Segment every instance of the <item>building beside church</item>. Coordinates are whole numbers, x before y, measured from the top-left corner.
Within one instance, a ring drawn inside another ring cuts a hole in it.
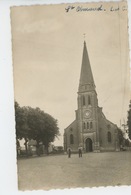
[[[81,146],[85,152],[90,152],[95,151],[93,152],[104,151],[115,151],[119,150],[118,128],[117,125],[114,124],[108,120],[106,118],[102,111],[102,108],[98,106],[98,102],[97,95],[95,88],[95,85],[91,68],[88,54],[85,40],[84,43],[83,54],[82,61],[82,62],[79,85],[77,101],[78,107],[76,111],[76,118],[68,127],[64,129],[64,149],[66,152],[69,146],[74,152],[78,151],[78,147]]]

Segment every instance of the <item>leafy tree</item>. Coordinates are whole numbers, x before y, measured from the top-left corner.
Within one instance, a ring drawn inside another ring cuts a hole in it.
[[[124,141],[124,138],[122,130],[118,128],[117,131],[118,129],[118,134],[119,144],[122,145],[123,145]]]
[[[26,150],[27,152],[27,145],[28,139],[32,139],[36,140],[37,144],[36,146],[37,148],[37,154],[40,155],[39,150],[40,142],[42,142],[46,149],[48,155],[48,148],[50,143],[54,141],[55,137],[57,137],[59,134],[59,130],[57,122],[57,120],[55,119],[50,115],[46,113],[38,108],[24,107],[20,107],[18,103],[16,102],[15,101],[15,106],[16,124],[16,131],[17,139],[21,139],[24,138],[25,140],[25,144]]]
[[[15,113],[16,129],[16,138],[18,139],[22,139],[23,137],[25,141],[24,146],[25,144],[26,153],[28,156],[27,142],[28,144],[28,131],[29,129],[27,123],[27,114],[23,108],[22,109],[16,101],[15,104]]]
[[[29,129],[28,135],[30,139],[32,139],[36,140],[37,144],[36,146],[37,150],[37,154],[40,155],[39,150],[40,144],[42,137],[42,133],[44,130],[44,121],[42,117],[42,113],[43,115],[44,111],[42,111],[38,108],[34,108],[36,109],[29,107],[25,107],[25,109],[26,109],[28,113],[27,118],[27,123],[30,130]]]
[[[60,136],[59,132],[58,123],[57,125],[57,120],[55,119],[50,115],[46,113],[43,115],[44,123],[45,121],[44,125],[44,129],[42,133],[41,131],[42,135],[41,140],[45,146],[47,153],[48,155],[48,148],[50,143],[54,141],[55,137],[57,137],[59,134]]]
[[[28,111],[27,122],[28,125],[30,130],[29,133],[29,137],[32,139],[36,140],[37,144],[37,148],[39,148],[40,141],[41,142],[42,142],[46,149],[48,155],[48,147],[51,141],[52,143],[56,137],[59,135],[59,131],[57,123],[57,120],[55,119],[50,115],[46,113],[38,108],[33,109],[35,108],[28,107]]]
[[[129,147],[130,143],[128,139],[125,139],[125,146]]]
[[[128,127],[128,133],[130,140],[131,138],[131,99],[130,101],[128,113],[127,123]]]

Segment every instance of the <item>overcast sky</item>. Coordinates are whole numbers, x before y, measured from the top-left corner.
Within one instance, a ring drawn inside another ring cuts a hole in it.
[[[95,82],[99,106],[103,107],[103,111],[106,117],[114,123],[120,126],[120,119],[123,123],[123,119],[127,120],[127,111],[130,97],[129,90],[129,59],[127,17],[126,5],[123,2],[120,6],[120,11],[110,11],[111,7],[118,9],[118,3],[103,3],[102,6],[103,11],[76,11],[77,7],[81,6],[84,8],[98,8],[102,3],[87,4],[78,4],[74,6],[75,8],[66,13],[65,9],[69,6],[65,4],[59,5],[24,6],[12,7],[11,12],[12,39],[13,47],[13,60],[14,76],[15,98],[18,103],[22,106],[26,106],[39,107],[46,112],[50,114],[57,119],[61,134],[60,140],[55,142],[57,145],[63,143],[63,134],[64,130],[75,118],[75,111],[77,108],[77,95],[82,58],[83,44],[83,35],[85,32],[86,36],[85,39]]]

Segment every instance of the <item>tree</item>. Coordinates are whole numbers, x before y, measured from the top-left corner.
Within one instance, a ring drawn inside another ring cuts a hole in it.
[[[125,139],[125,146],[129,147],[130,143],[128,139]]]
[[[118,128],[117,131],[118,129],[118,134],[119,144],[122,145],[124,144],[124,138],[122,130]]]
[[[30,130],[29,129],[28,135],[29,139],[33,139],[37,141],[36,142],[37,153],[40,157],[40,153],[39,150],[40,144],[42,137],[42,133],[44,130],[44,121],[42,117],[42,113],[43,115],[44,111],[42,111],[38,108],[25,107],[24,109],[26,109],[28,114],[27,117],[27,123]]]
[[[28,150],[27,146],[28,140],[28,131],[29,129],[27,123],[27,114],[23,108],[22,109],[16,101],[15,103],[15,113],[16,129],[16,138],[17,140],[20,139],[24,138],[25,142],[26,143],[24,143],[27,156],[28,156]]]
[[[130,140],[131,138],[131,99],[130,101],[128,113],[127,121],[128,129],[128,133]]]
[[[39,150],[40,142],[42,142],[46,149],[47,155],[48,153],[48,148],[50,143],[54,141],[55,137],[57,137],[59,134],[59,130],[57,120],[55,119],[50,115],[46,113],[38,108],[24,107],[20,107],[18,103],[16,101],[15,103],[15,108],[16,126],[16,133],[17,139],[20,139],[24,138],[25,139],[25,143],[26,151],[27,153],[27,145],[28,139],[32,139],[36,140],[37,144],[36,146],[37,148],[37,154],[40,155]]]
[[[48,154],[48,148],[50,143],[54,141],[55,137],[57,137],[59,134],[59,130],[57,122],[57,120],[55,119],[50,115],[46,113],[44,113],[43,115],[44,123],[45,121],[44,126],[44,132],[43,130],[42,135],[41,139],[42,138],[41,140],[45,146],[47,154]]]
[[[39,148],[40,141],[41,142],[42,142],[46,149],[48,155],[48,147],[50,143],[54,141],[55,137],[57,137],[59,134],[59,130],[57,122],[57,120],[55,119],[50,115],[46,113],[38,108],[33,109],[35,108],[28,107],[27,109],[28,109],[27,123],[30,130],[29,133],[29,137],[32,139],[36,140],[37,144],[37,148]]]

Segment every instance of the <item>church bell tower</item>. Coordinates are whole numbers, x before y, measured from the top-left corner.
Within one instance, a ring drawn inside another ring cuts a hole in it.
[[[78,127],[78,131],[79,145],[81,145],[87,153],[88,152],[98,150],[99,150],[99,140],[98,121],[98,103],[97,94],[95,89],[95,85],[91,68],[88,54],[85,40],[84,42],[83,53],[82,59],[82,63],[80,77],[78,93],[78,104],[77,115]]]

